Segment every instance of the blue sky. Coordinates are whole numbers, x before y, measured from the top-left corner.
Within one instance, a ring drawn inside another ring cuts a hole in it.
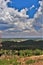
[[[39,37],[37,36],[42,37],[43,35],[43,30],[42,32],[43,28],[43,13],[42,15],[43,11],[43,1],[41,0],[1,0],[0,3],[0,32],[2,35],[2,37],[7,37],[5,38],[9,37],[7,38],[12,37],[19,37],[17,38],[21,37],[25,37],[23,38],[28,37],[32,37],[30,36],[34,37],[32,36]]]
[[[30,18],[34,17],[34,15],[38,9],[40,7],[39,0],[9,0],[11,1],[7,3],[8,7],[11,7],[19,10],[20,12],[21,9],[28,8],[27,15],[29,15]],[[28,9],[33,5],[36,6],[31,9]],[[37,7],[37,10],[36,9]]]

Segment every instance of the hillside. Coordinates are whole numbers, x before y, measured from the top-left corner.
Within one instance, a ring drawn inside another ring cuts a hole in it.
[[[43,40],[36,40],[38,41],[32,40],[27,40],[25,41],[18,42],[12,41],[2,41],[0,44],[0,49],[12,49],[12,50],[16,49],[20,50],[21,49],[37,49],[35,48],[39,49],[43,49]]]

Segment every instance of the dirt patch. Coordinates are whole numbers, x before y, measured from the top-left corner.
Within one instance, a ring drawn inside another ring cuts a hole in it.
[[[19,62],[21,62],[21,65],[43,65],[43,55],[39,55],[41,56],[34,56],[22,58],[19,58]],[[35,60],[35,63],[28,64],[24,63],[29,60]]]
[[[17,57],[17,62],[21,62],[21,64],[19,65],[43,65],[43,55],[39,55],[41,56],[35,56],[27,57],[23,57],[15,56],[16,59]],[[0,57],[1,60],[8,59],[6,60],[10,59],[8,60],[13,59],[14,59],[14,56],[6,56],[4,55]],[[33,62],[29,64],[25,64],[27,63],[25,62],[31,60],[35,60],[34,64]],[[12,65],[13,65],[13,64],[12,63]]]

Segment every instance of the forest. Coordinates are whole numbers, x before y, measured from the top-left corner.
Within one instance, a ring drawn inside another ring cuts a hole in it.
[[[2,41],[0,44],[0,49],[13,50],[19,50],[30,49],[34,49],[32,50],[37,49],[42,49],[43,51],[43,40],[37,40],[39,41],[33,40],[28,40],[19,42],[11,41]]]

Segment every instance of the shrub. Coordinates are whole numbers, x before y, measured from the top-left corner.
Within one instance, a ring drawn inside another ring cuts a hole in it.
[[[33,55],[41,55],[42,53],[42,51],[38,49],[36,49],[35,51],[34,49]]]
[[[32,50],[25,50],[25,56],[32,56]]]
[[[24,56],[24,54],[25,54],[23,50],[21,50],[18,52],[19,56]]]

